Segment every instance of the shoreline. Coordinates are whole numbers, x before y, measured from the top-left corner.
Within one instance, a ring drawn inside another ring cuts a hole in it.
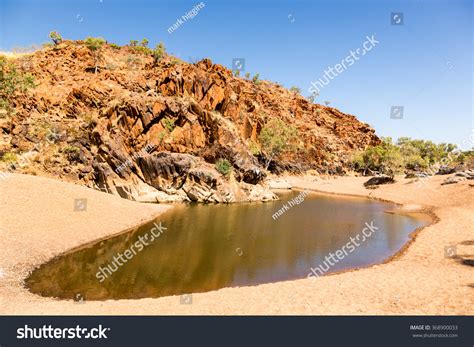
[[[442,207],[429,204],[417,204],[407,198],[397,200],[389,193],[402,184],[382,186],[376,190],[365,190],[359,183],[367,178],[351,177],[341,177],[320,181],[310,181],[300,177],[293,176],[287,179],[292,183],[294,189],[306,189],[319,193],[351,196],[363,199],[367,198],[394,203],[402,208],[392,213],[424,213],[434,218],[431,223],[410,233],[410,239],[393,255],[382,262],[362,267],[338,271],[318,278],[313,285],[310,280],[304,279],[275,282],[253,286],[223,288],[215,291],[193,294],[195,305],[180,305],[179,296],[165,297],[154,299],[90,301],[82,305],[71,301],[42,297],[31,293],[24,287],[18,288],[25,278],[25,269],[31,270],[63,254],[75,251],[105,239],[130,231],[151,220],[168,210],[171,206],[139,204],[94,191],[92,195],[103,194],[102,198],[120,205],[127,205],[124,209],[135,214],[141,211],[139,216],[135,215],[135,224],[117,232],[118,224],[108,220],[110,230],[92,233],[96,238],[82,241],[77,237],[67,245],[79,243],[73,247],[55,251],[44,252],[40,258],[44,260],[47,252],[51,257],[42,262],[31,253],[27,263],[16,260],[13,273],[6,272],[7,286],[0,277],[0,314],[109,314],[113,315],[128,314],[134,315],[145,314],[162,314],[166,315],[181,314],[241,314],[245,315],[262,314],[443,314],[472,314],[474,299],[470,298],[468,292],[456,297],[461,303],[466,299],[465,305],[457,303],[452,310],[448,310],[442,305],[435,310],[427,310],[424,306],[417,312],[412,309],[401,310],[391,305],[384,309],[361,303],[360,309],[354,309],[353,304],[344,306],[344,302],[330,305],[321,301],[317,290],[329,291],[326,295],[332,296],[331,301],[335,299],[331,289],[350,286],[354,276],[360,277],[374,271],[379,272],[375,277],[387,277],[383,270],[397,266],[406,261],[415,248],[427,241],[419,239],[428,231],[443,223],[443,216],[438,215]],[[51,184],[84,191],[90,189],[57,181],[51,180]],[[365,296],[361,293],[350,295],[351,290],[344,299],[352,301],[359,299],[367,300],[370,296]],[[459,264],[450,258],[451,266],[456,266],[463,275],[470,270],[468,266]],[[466,184],[447,187],[451,190],[467,189],[466,194],[472,196],[472,190]],[[256,305],[241,305],[242,299],[250,297],[260,303]],[[269,307],[259,301],[278,301],[279,304]],[[410,277],[410,270],[402,271],[403,275],[397,274],[402,277]],[[3,259],[0,257],[0,268],[4,268]],[[31,180],[50,180],[35,177]],[[331,283],[328,288],[326,282],[334,282],[335,278],[337,283]],[[26,177],[30,180],[34,176],[16,175]],[[130,212],[122,214],[130,218]],[[403,212],[405,206],[412,207]],[[9,246],[4,243],[2,238],[2,247]],[[387,294],[382,290],[376,294]],[[374,278],[366,284],[370,285]],[[412,209],[415,204],[418,209]],[[412,190],[419,189],[412,186]],[[358,285],[365,286],[362,282]],[[300,293],[295,296],[295,291]],[[3,200],[1,207],[5,205]]]
[[[416,209],[408,210],[404,210],[404,207],[409,205],[402,204],[397,202],[377,197],[354,194],[334,193],[312,188],[306,188],[296,186],[286,189],[277,189],[283,191],[293,190],[300,191],[307,191],[324,195],[346,197],[371,200],[395,204],[401,208],[401,210],[387,210],[383,212],[387,213],[408,215],[413,214],[422,214],[431,219],[428,224],[417,228],[408,234],[409,239],[404,243],[402,247],[390,256],[382,261],[367,265],[353,268],[349,268],[327,273],[323,276],[328,276],[337,275],[349,272],[352,272],[391,262],[402,256],[408,249],[413,242],[415,242],[417,236],[422,230],[434,224],[438,223],[440,219],[433,210],[433,208],[418,205]],[[289,180],[299,176],[289,176]],[[286,281],[278,281],[282,283]],[[278,283],[277,281],[272,283]]]
[[[397,251],[386,259],[380,262],[365,266],[342,270],[329,273],[325,276],[340,274],[346,272],[355,271],[377,265],[387,263],[400,257],[410,246],[416,239],[419,233],[424,229],[439,222],[440,218],[437,216],[432,207],[419,206],[415,209],[407,210],[403,208],[410,205],[403,204],[393,201],[380,198],[352,194],[334,193],[327,192],[315,189],[302,188],[297,186],[290,189],[299,190],[304,190],[321,194],[336,196],[344,196],[371,200],[395,204],[401,208],[401,210],[387,210],[383,212],[387,213],[404,215],[417,214],[422,214],[427,216],[430,220],[427,225],[419,227],[408,234],[409,240]]]

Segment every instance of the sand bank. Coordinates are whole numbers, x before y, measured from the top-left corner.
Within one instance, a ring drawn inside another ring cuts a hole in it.
[[[73,248],[116,234],[158,216],[170,206],[138,204],[79,186],[49,179],[23,175],[13,175],[0,181],[0,314],[33,314],[102,315],[135,314],[140,315],[225,314],[264,315],[287,314],[327,315],[362,314],[418,314],[474,315],[474,267],[462,264],[461,260],[445,256],[445,246],[455,246],[460,256],[473,258],[473,246],[468,241],[474,241],[474,190],[467,181],[452,185],[440,186],[445,177],[431,177],[419,186],[400,178],[397,183],[369,191],[362,186],[365,178],[347,177],[318,181],[311,177],[288,178],[295,187],[330,193],[356,195],[402,203],[401,209],[415,211],[421,208],[431,211],[439,221],[417,233],[413,241],[399,254],[383,264],[318,278],[314,281],[307,279],[236,288],[227,288],[207,293],[193,294],[192,304],[181,304],[179,296],[151,299],[107,301],[101,302],[88,301],[81,303],[40,297],[29,292],[22,284],[26,275],[38,265]],[[76,211],[84,205],[75,203],[75,199],[87,199],[86,211]]]

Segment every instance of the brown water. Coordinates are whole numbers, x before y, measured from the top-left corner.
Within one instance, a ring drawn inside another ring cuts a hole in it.
[[[40,295],[70,299],[80,296],[88,300],[123,299],[154,297],[209,291],[225,287],[242,286],[302,278],[307,276],[311,268],[323,264],[325,256],[340,249],[358,235],[369,221],[379,228],[353,251],[329,269],[327,273],[381,262],[397,252],[409,239],[409,234],[419,227],[427,225],[430,221],[425,215],[401,215],[384,212],[397,208],[397,205],[357,198],[338,197],[311,193],[302,203],[291,208],[274,221],[272,217],[287,201],[297,196],[299,192],[282,194],[280,202],[259,203],[206,205],[194,204],[177,206],[156,219],[167,229],[151,243],[139,252],[134,244],[154,226],[150,223],[132,231],[60,257],[40,267],[27,279],[26,284],[31,291]],[[114,272],[103,269],[109,266],[112,270],[116,267],[111,264],[114,257],[134,247],[136,254]],[[108,277],[101,282],[96,275],[101,267]]]

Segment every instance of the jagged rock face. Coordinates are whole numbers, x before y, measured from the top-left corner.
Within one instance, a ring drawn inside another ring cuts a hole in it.
[[[264,156],[254,156],[249,149],[251,142],[258,143],[260,133],[265,123],[273,118],[279,118],[298,128],[299,140],[297,152],[285,153],[270,162],[269,169],[274,173],[303,171],[309,169],[331,174],[344,174],[349,155],[354,151],[379,142],[372,128],[356,119],[335,109],[314,104],[276,84],[265,81],[257,83],[233,76],[231,71],[206,59],[196,64],[189,64],[167,57],[154,67],[151,57],[125,46],[119,50],[105,46],[98,74],[89,72],[93,59],[91,52],[81,43],[65,42],[53,49],[42,50],[14,62],[22,69],[26,60],[27,70],[35,76],[38,86],[27,94],[16,95],[12,102],[16,112],[12,117],[0,120],[3,141],[0,145],[0,151],[20,153],[30,150],[34,144],[41,143],[41,148],[38,152],[39,160],[31,163],[30,169],[42,174],[61,177],[103,189],[112,193],[142,201],[166,200],[162,194],[169,194],[171,200],[214,201],[224,202],[253,200],[258,191],[262,199],[275,198],[267,191],[250,187],[260,184],[265,177]],[[218,158],[226,158],[233,165],[233,173],[229,179],[219,174],[213,165]],[[52,131],[54,141],[45,141]]]
[[[174,189],[181,189],[184,184],[191,169],[196,162],[195,158],[193,156],[173,153],[158,153],[139,159],[138,164],[140,170],[143,174],[143,178],[146,183],[157,189],[165,190]]]
[[[117,169],[113,172],[108,171],[107,165],[98,164],[96,171],[98,175],[95,180],[104,190],[128,199],[145,202],[179,202],[188,201],[199,202],[228,203],[242,201],[264,201],[278,199],[275,194],[258,184],[254,185],[238,182],[234,179],[228,179],[217,173],[213,166],[207,163],[198,157],[187,154],[160,152],[145,155],[132,162],[121,170]],[[117,177],[121,176],[128,179]]]

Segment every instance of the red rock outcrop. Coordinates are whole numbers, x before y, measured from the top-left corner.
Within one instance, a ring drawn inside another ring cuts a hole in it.
[[[15,113],[0,119],[0,128],[2,132],[1,153],[14,153],[18,156],[33,152],[36,158],[24,166],[14,165],[16,169],[75,181],[129,198],[146,201],[167,200],[163,193],[174,195],[173,200],[187,200],[224,202],[248,200],[249,195],[256,196],[255,192],[249,193],[265,176],[263,155],[253,155],[249,148],[251,143],[258,143],[260,133],[265,123],[277,117],[298,130],[297,150],[285,153],[271,162],[269,169],[275,173],[286,171],[298,172],[310,169],[329,174],[342,174],[346,169],[350,154],[354,151],[379,142],[374,130],[354,117],[332,108],[310,103],[304,98],[274,83],[262,80],[258,83],[234,76],[229,69],[205,59],[195,64],[188,64],[168,55],[155,65],[151,56],[130,47],[114,48],[105,44],[97,73],[93,72],[94,59],[90,51],[80,42],[66,42],[54,47],[41,50],[13,61],[20,70],[27,71],[35,76],[37,87],[25,93],[18,93],[10,100]],[[229,159],[235,169],[230,180],[218,173],[213,164],[219,158]],[[270,193],[260,190],[265,199],[275,198]]]

